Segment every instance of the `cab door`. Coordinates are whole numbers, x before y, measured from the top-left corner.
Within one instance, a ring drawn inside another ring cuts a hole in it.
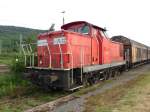
[[[91,58],[92,61],[92,65],[99,64],[99,50],[100,52],[99,47],[99,43],[97,35],[97,30],[95,29],[94,28],[92,33],[94,34],[92,34],[91,43],[91,51],[92,57],[91,55],[92,60]]]

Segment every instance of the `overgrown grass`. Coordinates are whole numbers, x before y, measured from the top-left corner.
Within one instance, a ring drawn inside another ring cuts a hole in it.
[[[22,74],[23,73],[16,73],[10,72],[12,73],[8,73],[2,74],[0,76],[0,89],[1,87],[0,92],[0,98],[4,96],[10,96],[11,94],[11,96],[15,93],[15,89],[16,91],[17,89],[27,87],[31,85],[28,81],[24,80],[23,81]]]
[[[41,104],[54,100],[60,97],[64,96],[68,94],[67,92],[59,91],[52,91],[48,92],[44,91],[41,89],[30,83],[30,81],[24,80],[21,73],[9,73],[5,74],[1,74],[0,77],[0,112],[21,112],[26,109],[28,109]]]
[[[4,64],[9,65],[13,62],[12,61],[13,58],[6,55],[0,55],[0,64]]]
[[[150,91],[150,72],[148,73],[146,73],[141,76],[140,75],[137,79],[127,82],[126,84],[115,87],[101,94],[96,95],[89,98],[87,100],[85,108],[86,108],[85,112],[148,112],[150,111],[150,107],[148,105],[150,105],[150,99],[149,95]],[[146,107],[143,106],[147,105]]]
[[[14,59],[12,59],[12,65],[11,63],[10,67],[12,71],[17,73],[20,72],[24,72],[25,68],[24,57],[23,55],[18,55],[17,57],[16,55]]]
[[[21,55],[11,54],[5,55],[7,54],[2,54],[4,55],[0,55],[0,64],[6,64],[11,68],[11,72],[7,73],[0,74],[0,112],[22,112],[22,111],[33,107],[39,105],[56,99],[60,97],[64,96],[68,94],[67,92],[59,91],[53,91],[47,92],[38,87],[34,85],[29,81],[24,79],[22,71],[24,70],[24,61]],[[16,61],[15,59],[17,58],[18,60]]]
[[[9,69],[14,72],[23,72],[25,67],[24,56],[18,53],[19,54],[15,53],[13,54],[6,54],[0,55],[0,65],[3,64],[1,65],[5,64],[3,65],[8,65]]]
[[[5,64],[10,66],[11,64],[12,66],[12,63],[18,56],[21,57],[19,56],[23,54],[15,53],[2,53],[4,54],[0,54],[0,64]]]

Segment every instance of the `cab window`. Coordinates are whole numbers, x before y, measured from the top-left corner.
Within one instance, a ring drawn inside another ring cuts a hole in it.
[[[85,25],[82,26],[69,28],[68,30],[71,31],[83,34],[87,35],[88,33],[89,35],[89,26]]]
[[[89,34],[89,27],[86,25],[83,26],[79,28],[79,32],[83,34]]]

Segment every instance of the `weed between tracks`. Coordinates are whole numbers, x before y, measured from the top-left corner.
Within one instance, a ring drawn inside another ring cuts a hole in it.
[[[88,98],[86,103],[85,106],[86,109],[85,112],[150,112],[150,72],[140,76],[136,79],[129,81],[125,84],[115,87],[101,94]]]

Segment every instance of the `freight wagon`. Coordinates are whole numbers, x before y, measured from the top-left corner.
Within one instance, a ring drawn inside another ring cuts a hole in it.
[[[123,43],[124,47],[124,59],[127,61],[128,67],[134,67],[140,64],[147,63],[148,57],[148,51],[147,49],[149,48],[145,45],[135,41],[123,36],[115,36],[111,38],[114,42],[115,41]]]
[[[148,57],[147,55],[148,59],[148,62],[150,62],[150,47],[147,47],[148,53]]]

